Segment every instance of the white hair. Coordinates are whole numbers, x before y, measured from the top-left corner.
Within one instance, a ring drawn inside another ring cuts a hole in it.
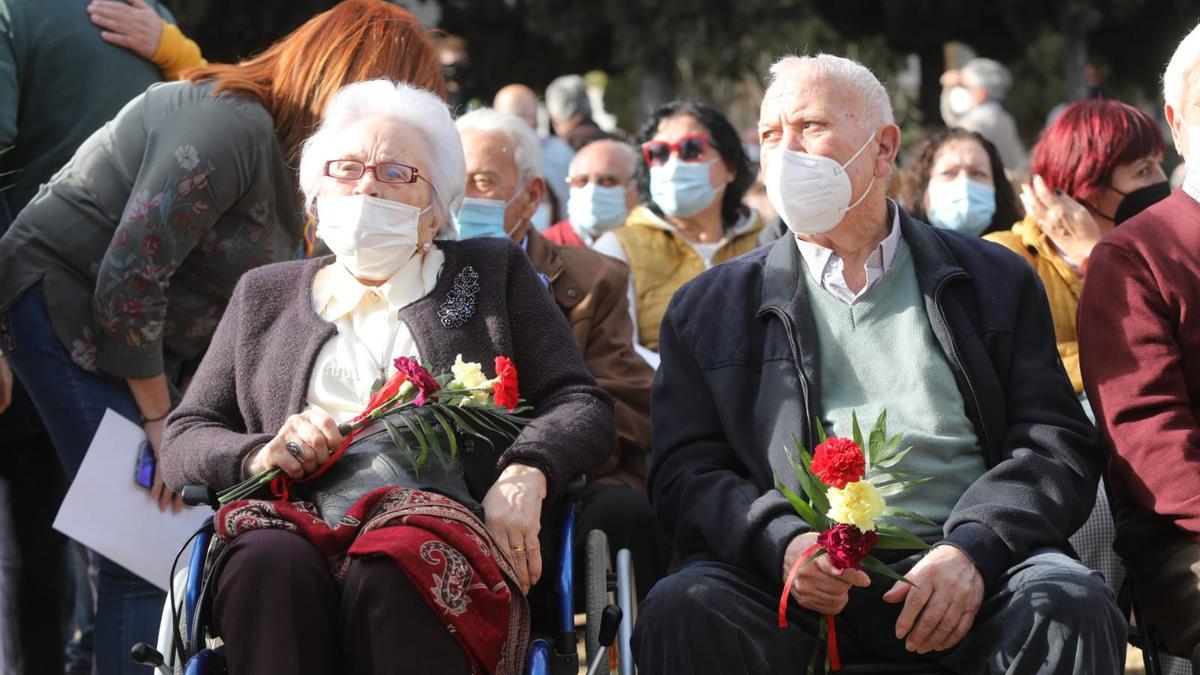
[[[437,238],[453,238],[455,231],[449,215],[459,209],[465,192],[465,161],[460,139],[445,102],[434,94],[408,84],[378,79],[348,84],[339,90],[328,105],[318,130],[304,142],[301,152],[299,174],[300,187],[308,205],[313,204],[321,181],[325,162],[337,158],[339,137],[346,128],[362,119],[379,117],[416,130],[426,141],[430,155],[422,158],[422,173],[433,189],[434,197],[431,205],[438,227]]]
[[[542,174],[542,153],[539,139],[533,129],[524,121],[514,115],[489,108],[483,107],[460,116],[455,123],[459,133],[470,131],[499,133],[505,136],[514,148],[514,159],[518,173],[518,186],[525,186],[529,180]]]
[[[1200,61],[1200,24],[1186,35],[1178,46],[1167,66],[1163,76],[1163,91],[1165,103],[1170,104],[1177,114],[1182,114],[1184,101],[1181,100],[1186,76]]]
[[[548,86],[545,93],[545,100],[548,112],[552,117],[559,121],[565,121],[577,116],[587,119],[592,117],[592,110],[584,79],[578,75],[563,75],[552,81]]]
[[[1003,65],[995,60],[984,58],[973,58],[961,67],[961,72],[972,80],[987,92],[989,100],[1003,101],[1011,87],[1012,79],[1009,70]]]
[[[868,68],[853,60],[833,55],[821,53],[814,56],[784,56],[769,68],[770,78],[768,92],[778,85],[793,72],[802,69],[812,69],[827,77],[835,78],[852,87],[859,92],[865,104],[865,109],[861,117],[864,127],[874,131],[887,124],[894,124],[894,117],[890,99],[886,90],[882,84]]]

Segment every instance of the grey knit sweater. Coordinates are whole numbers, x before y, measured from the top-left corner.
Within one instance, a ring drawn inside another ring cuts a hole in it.
[[[423,362],[437,372],[448,371],[458,353],[491,372],[495,355],[511,356],[517,367],[521,396],[534,407],[534,419],[508,448],[491,449],[484,445],[462,458],[472,496],[480,499],[506,465],[516,462],[538,467],[547,475],[548,499],[553,499],[570,476],[599,467],[607,458],[615,434],[611,400],[587,372],[565,319],[529,264],[524,252],[508,239],[484,238],[458,242],[437,242],[446,258],[437,284],[431,293],[402,309],[400,315],[413,334]],[[335,327],[318,316],[312,308],[312,284],[316,271],[333,258],[264,265],[241,278],[201,365],[178,409],[168,419],[160,461],[165,481],[174,488],[201,483],[220,489],[237,482],[243,455],[272,438],[288,417],[304,408],[313,364],[324,342],[335,333]],[[447,298],[468,267],[479,276],[473,312],[451,312],[468,318],[457,327],[446,326],[438,310],[451,309]]]

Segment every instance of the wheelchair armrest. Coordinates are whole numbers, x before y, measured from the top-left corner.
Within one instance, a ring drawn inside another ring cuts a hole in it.
[[[221,505],[218,499],[216,491],[206,485],[189,485],[183,487],[181,491],[181,498],[185,505],[194,506],[207,505],[215,511],[219,509]]]
[[[562,499],[569,501],[577,501],[581,496],[589,481],[587,473],[580,473],[571,478],[563,488],[561,492]]]

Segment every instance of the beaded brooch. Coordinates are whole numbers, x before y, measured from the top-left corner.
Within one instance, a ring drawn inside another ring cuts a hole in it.
[[[465,266],[455,277],[452,288],[438,310],[438,315],[443,326],[450,328],[459,328],[474,316],[477,303],[477,295],[479,291],[479,276],[472,266]]]

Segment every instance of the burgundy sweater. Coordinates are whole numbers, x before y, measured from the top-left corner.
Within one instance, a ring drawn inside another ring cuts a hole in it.
[[[493,450],[485,446],[462,458],[468,486],[479,500],[504,467],[514,462],[535,466],[546,473],[549,501],[573,475],[599,467],[608,457],[615,433],[611,400],[588,374],[567,322],[530,265],[523,250],[507,239],[483,238],[460,242],[437,242],[446,258],[437,284],[431,293],[400,310],[400,317],[410,328],[422,359],[435,373],[448,371],[459,353],[467,362],[480,362],[491,375],[495,355],[511,356],[517,366],[520,395],[534,407],[534,419],[509,447]],[[273,438],[289,416],[304,409],[312,367],[323,344],[337,330],[312,310],[312,284],[316,271],[332,257],[264,266],[247,273],[239,282],[200,367],[178,409],[168,418],[161,461],[164,480],[173,487],[201,483],[221,490],[239,480],[241,460],[247,452]],[[446,327],[439,314],[462,271],[469,267],[479,274],[473,313],[460,326]]]
[[[1200,542],[1200,204],[1180,189],[1119,227],[1095,247],[1088,261],[1086,280],[1079,307],[1078,332],[1083,382],[1109,450],[1108,480],[1117,501],[1160,516]]]

